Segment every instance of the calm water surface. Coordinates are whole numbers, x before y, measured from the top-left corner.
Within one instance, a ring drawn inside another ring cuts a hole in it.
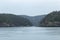
[[[5,27],[1,27],[3,28],[0,28],[0,40],[60,40],[60,27],[7,27],[9,28]]]

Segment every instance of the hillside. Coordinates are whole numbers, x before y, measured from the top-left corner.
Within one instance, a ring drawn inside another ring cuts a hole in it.
[[[51,27],[60,26],[60,11],[54,11],[50,13],[40,22],[40,26],[41,26]]]
[[[9,14],[0,14],[0,27],[4,26],[8,27],[8,26],[12,27],[10,26],[32,26],[32,24],[28,19],[17,15]]]

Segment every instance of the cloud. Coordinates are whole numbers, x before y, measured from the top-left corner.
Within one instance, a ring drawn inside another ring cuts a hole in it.
[[[49,2],[52,3],[50,2],[60,3],[60,0],[0,0],[0,2],[4,2],[15,3],[44,3]]]
[[[60,0],[0,0],[0,12],[6,12],[19,14],[31,15],[35,15],[44,14],[51,12],[51,11],[60,10]]]
[[[9,0],[11,2],[60,2],[60,0]],[[8,1],[8,0],[7,0],[7,1]]]

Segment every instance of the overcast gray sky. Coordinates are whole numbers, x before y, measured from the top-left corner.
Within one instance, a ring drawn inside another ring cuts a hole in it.
[[[11,13],[19,15],[27,15],[31,16],[40,15],[48,14],[48,13],[53,11],[60,10],[60,0],[0,0],[0,13]]]

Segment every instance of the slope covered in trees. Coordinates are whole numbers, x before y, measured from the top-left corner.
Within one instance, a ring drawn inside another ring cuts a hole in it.
[[[51,27],[60,26],[60,11],[54,11],[50,13],[40,22],[40,24],[38,25],[43,26],[49,27],[50,26]]]
[[[32,24],[28,19],[17,15],[9,14],[0,14],[0,27],[3,26],[32,26]]]

